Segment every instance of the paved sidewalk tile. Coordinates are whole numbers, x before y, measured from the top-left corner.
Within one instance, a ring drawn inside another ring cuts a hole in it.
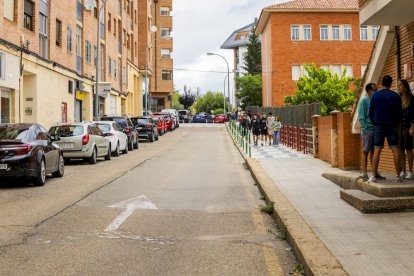
[[[322,161],[287,148],[280,145],[277,149],[264,147],[259,150],[252,148],[252,156],[257,159],[279,188],[288,198],[309,225],[337,258],[350,275],[372,276],[385,275],[414,275],[414,264],[413,260],[414,250],[414,212],[408,212],[377,214],[363,214],[342,200],[339,195],[340,189],[337,185],[322,177],[322,172],[339,172],[340,170],[332,168],[326,163]]]

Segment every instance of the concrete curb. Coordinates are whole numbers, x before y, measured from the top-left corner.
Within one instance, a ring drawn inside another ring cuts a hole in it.
[[[290,243],[297,257],[304,267],[306,275],[349,275],[340,263],[321,240],[317,236],[284,194],[280,191],[268,174],[264,170],[258,161],[252,158],[248,158],[232,138],[234,144],[241,154],[245,161],[247,166],[256,182],[266,201],[274,203],[274,211],[273,215],[279,226],[284,228],[288,242]]]

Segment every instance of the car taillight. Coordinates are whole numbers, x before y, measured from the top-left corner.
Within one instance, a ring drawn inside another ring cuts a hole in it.
[[[32,147],[32,146],[28,144],[26,144],[16,147],[16,154],[14,155],[24,155],[30,152],[30,151]]]
[[[129,127],[128,127],[124,128],[125,135],[126,134],[130,134],[131,130],[131,128]]]
[[[89,142],[90,137],[89,134],[85,134],[82,138],[82,145],[87,145]]]

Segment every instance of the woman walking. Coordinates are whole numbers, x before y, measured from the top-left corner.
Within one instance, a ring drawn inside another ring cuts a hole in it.
[[[268,131],[269,146],[273,143],[274,145],[274,136],[275,128],[273,126],[274,120],[275,122],[275,118],[272,113],[273,112],[269,112],[269,115],[266,121],[266,123]]]
[[[277,146],[279,145],[280,139],[280,130],[282,126],[282,124],[281,124],[279,116],[276,116],[276,118],[274,124],[275,131],[274,132],[274,145]]]
[[[260,132],[261,123],[260,119],[259,119],[257,114],[252,115],[251,128],[252,129],[254,145],[257,146],[258,146],[258,141],[259,137],[261,130]]]
[[[264,142],[265,144],[267,141],[268,132],[267,125],[267,118],[265,113],[263,112],[260,119],[260,123],[261,127],[260,126],[261,138],[261,146],[264,146]]]
[[[400,133],[399,152],[400,168],[401,166],[400,179],[413,179],[413,137],[410,135],[414,135],[414,97],[411,92],[409,84],[406,80],[400,80],[398,86],[398,90],[401,95],[402,107],[403,112],[401,128]],[[408,159],[408,173],[406,170],[406,159]]]

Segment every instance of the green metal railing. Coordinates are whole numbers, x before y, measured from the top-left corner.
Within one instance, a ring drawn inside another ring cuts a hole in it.
[[[229,124],[229,131],[234,141],[243,151],[250,159],[251,156],[251,131],[247,128],[245,128],[238,124],[234,121],[230,121]]]

